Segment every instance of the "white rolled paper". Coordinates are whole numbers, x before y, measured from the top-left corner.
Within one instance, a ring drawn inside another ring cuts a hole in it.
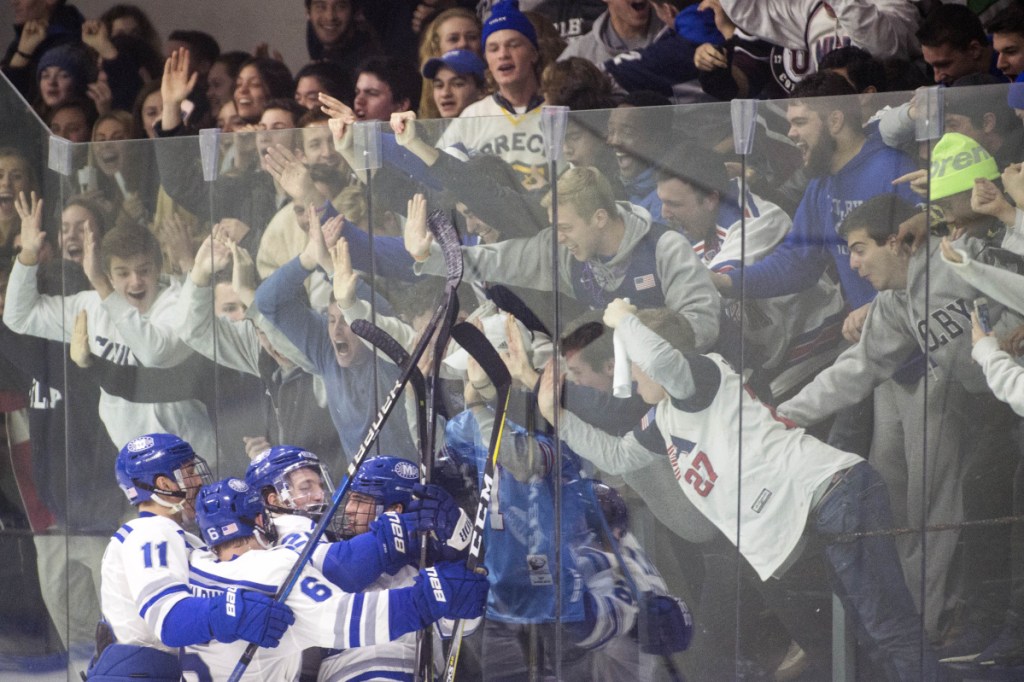
[[[631,398],[632,390],[631,367],[623,336],[624,332],[620,328],[614,330],[613,339],[614,359],[613,382],[613,395],[618,398]]]

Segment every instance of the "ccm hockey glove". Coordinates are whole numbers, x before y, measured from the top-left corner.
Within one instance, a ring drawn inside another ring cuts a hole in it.
[[[275,648],[286,630],[295,620],[292,611],[287,605],[277,602],[271,597],[258,592],[230,588],[222,594],[210,599],[209,622],[213,638],[223,642],[231,642],[241,639],[254,643],[264,648]]]

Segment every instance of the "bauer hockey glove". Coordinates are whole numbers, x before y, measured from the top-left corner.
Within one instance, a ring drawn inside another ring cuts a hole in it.
[[[479,573],[469,570],[462,561],[457,563],[440,563],[435,566],[421,570],[413,588],[413,602],[417,612],[426,624],[434,622],[442,618],[457,619],[470,619],[482,616],[485,608],[489,584],[485,572]]]
[[[417,527],[417,516],[413,514],[393,512],[385,512],[369,525],[369,531],[375,536],[383,570],[389,574],[393,575],[404,566],[417,563],[420,553],[420,537]]]
[[[210,599],[209,623],[213,638],[223,642],[231,642],[241,639],[254,643],[264,648],[275,648],[286,630],[295,620],[292,611],[287,605],[277,602],[271,597],[258,592],[242,590],[232,587],[219,596]]]
[[[472,521],[451,495],[441,486],[430,484],[426,485],[416,484],[413,491],[415,496],[408,509],[407,514],[415,514],[417,529],[432,533],[428,548],[433,561],[455,561],[463,556],[468,546],[473,526]]]
[[[645,653],[660,655],[668,655],[674,652],[686,650],[692,637],[693,626],[692,617],[685,602],[674,597],[657,595],[652,592],[646,592],[641,596],[640,607],[641,611],[638,632],[638,637],[641,648]]]

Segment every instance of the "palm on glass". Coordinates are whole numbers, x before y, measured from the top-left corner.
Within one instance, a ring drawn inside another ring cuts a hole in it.
[[[36,263],[39,253],[45,242],[45,233],[42,228],[42,209],[43,201],[34,191],[28,196],[20,191],[15,201],[15,208],[21,223],[20,233],[22,246],[21,262],[29,266]]]
[[[416,260],[423,260],[428,257],[433,238],[427,226],[426,202],[423,194],[416,194],[407,202],[407,217],[403,234],[405,250]]]
[[[350,308],[355,304],[358,279],[357,273],[353,270],[347,241],[343,238],[338,240],[330,251],[334,269],[333,290],[335,298],[340,308],[344,310]]]

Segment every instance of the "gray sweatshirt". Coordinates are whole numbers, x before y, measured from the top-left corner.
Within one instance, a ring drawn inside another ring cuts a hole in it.
[[[953,267],[942,259],[937,241],[933,240],[929,249],[919,249],[910,259],[907,288],[900,290],[882,290],[873,302],[859,342],[842,353],[833,365],[821,373],[795,397],[779,406],[778,411],[800,425],[814,424],[841,409],[852,405],[867,397],[876,386],[890,377],[916,347],[927,353],[932,370],[962,384],[971,393],[989,392],[982,370],[971,358],[971,312],[973,301],[983,293],[957,275]],[[988,247],[981,240],[966,238],[957,242],[957,246],[976,259],[1020,272],[1024,265],[1020,258],[1004,250]],[[996,328],[1004,333],[1018,327],[1024,319],[998,302],[990,302],[991,318]],[[926,299],[926,274],[930,268],[930,290]]]

